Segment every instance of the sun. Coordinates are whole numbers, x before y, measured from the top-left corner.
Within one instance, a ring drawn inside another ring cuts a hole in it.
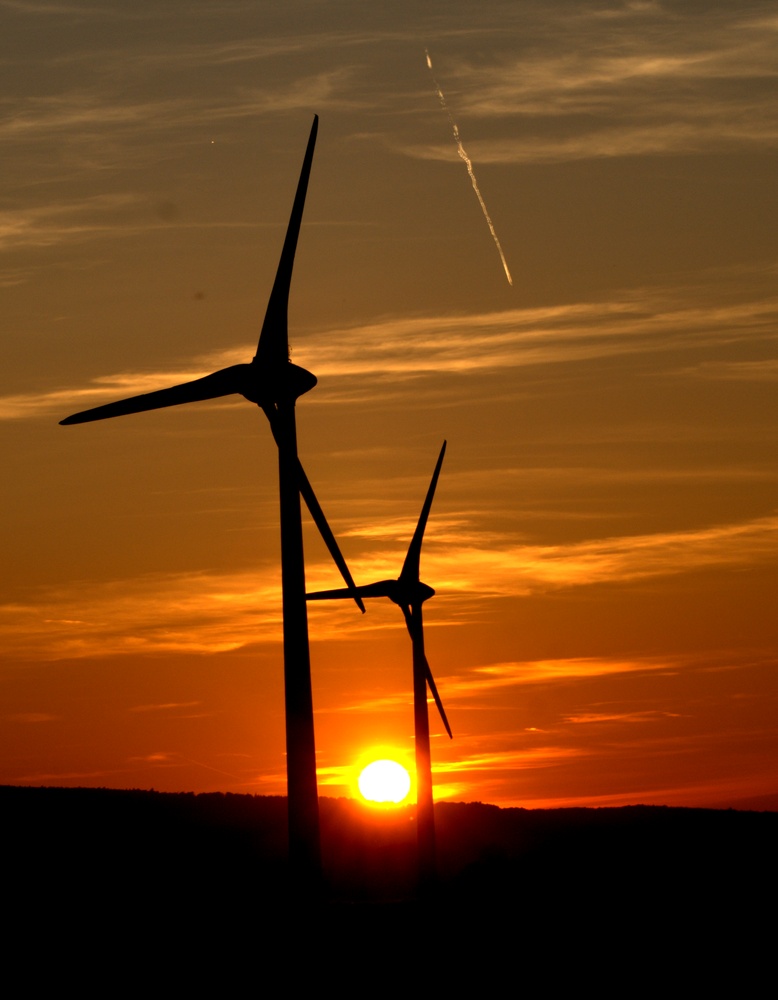
[[[402,765],[395,761],[387,759],[381,759],[368,764],[361,772],[358,779],[358,788],[364,799],[371,803],[386,804],[399,804],[408,796],[411,786],[411,779],[409,773]]]

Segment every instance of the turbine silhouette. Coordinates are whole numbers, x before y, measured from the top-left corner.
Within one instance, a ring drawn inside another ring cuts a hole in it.
[[[259,406],[267,417],[278,448],[280,508],[289,832],[290,861],[301,888],[318,883],[321,871],[318,802],[300,499],[302,495],[314,521],[346,583],[348,594],[365,610],[344,559],[299,460],[297,451],[295,401],[317,384],[316,376],[290,362],[288,334],[288,302],[293,266],[317,134],[318,116],[314,118],[275,280],[268,303],[255,357],[251,363],[234,365],[193,381],[79,412],[61,421],[64,426],[225,396],[236,393]]]
[[[435,839],[428,708],[427,703],[427,685],[431,692],[449,737],[454,738],[425,654],[422,606],[435,592],[432,587],[420,581],[420,558],[422,543],[446,449],[444,440],[432,477],[421,512],[398,579],[381,581],[356,588],[356,595],[364,598],[387,597],[401,608],[412,643],[413,659],[414,719],[417,784],[417,816],[420,876],[423,884],[429,884],[435,876]],[[308,593],[307,600],[341,599],[355,596],[348,588]]]

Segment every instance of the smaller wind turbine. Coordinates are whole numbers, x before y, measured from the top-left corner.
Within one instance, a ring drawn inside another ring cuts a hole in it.
[[[446,449],[444,440],[418,522],[409,546],[399,578],[395,580],[386,580],[352,589],[338,589],[306,594],[307,600],[320,600],[362,597],[387,597],[401,608],[412,643],[413,663],[414,718],[417,783],[417,818],[420,876],[423,884],[429,884],[435,876],[435,838],[428,708],[427,703],[427,685],[431,692],[449,737],[454,738],[424,651],[422,604],[436,593],[433,588],[420,581],[420,557],[423,538]]]

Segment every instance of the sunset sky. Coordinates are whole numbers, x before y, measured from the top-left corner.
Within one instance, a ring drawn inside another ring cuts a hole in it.
[[[772,2],[518,0],[377,4],[292,0],[281,7],[250,0],[133,1],[0,0],[0,230],[2,513],[0,784],[52,784],[283,794],[285,774],[276,449],[262,413],[239,396],[70,428],[57,423],[72,412],[252,360],[314,112],[321,122],[289,302],[292,358],[320,379],[297,408],[300,456],[358,583],[397,576],[443,439],[449,444],[421,556],[422,579],[438,592],[425,608],[427,654],[456,738],[431,714],[436,797],[513,806],[778,803],[778,349],[778,11]],[[309,619],[321,794],[351,794],[353,767],[378,755],[412,763],[411,648],[399,608],[374,599],[363,617],[350,602],[311,605]],[[510,287],[425,59],[425,48],[472,164],[514,282]],[[305,525],[309,590],[341,585],[310,520]]]

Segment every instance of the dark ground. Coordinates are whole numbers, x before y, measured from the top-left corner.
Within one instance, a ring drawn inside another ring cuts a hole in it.
[[[436,804],[440,879],[435,895],[420,900],[415,893],[413,809],[373,812],[350,800],[321,800],[326,893],[320,902],[303,904],[290,893],[286,860],[286,799],[273,797],[79,789],[0,787],[5,869],[2,888],[6,954],[42,974],[91,979],[97,969],[122,969],[129,978],[153,976],[189,989],[219,977],[219,992],[227,993],[265,988],[281,967],[300,982],[352,983],[370,976],[374,988],[418,973],[429,986],[454,988],[466,982],[492,990],[588,981],[599,990],[628,976],[641,983],[672,978],[691,987],[737,985],[739,991],[771,965],[775,942],[777,813],[642,807],[611,809],[520,810],[473,804]]]

